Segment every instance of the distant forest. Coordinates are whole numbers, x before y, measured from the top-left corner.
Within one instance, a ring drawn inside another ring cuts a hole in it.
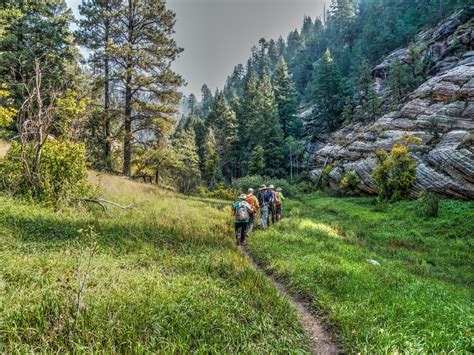
[[[187,99],[188,115],[181,120],[175,134],[190,134],[195,137],[202,177],[210,186],[217,182],[254,174],[276,177],[288,177],[297,170],[304,156],[304,143],[320,133],[329,133],[339,128],[346,121],[375,119],[385,108],[384,99],[376,89],[371,70],[386,55],[397,48],[410,45],[416,33],[425,27],[432,26],[457,9],[468,4],[468,0],[437,1],[431,0],[333,0],[325,15],[314,19],[305,16],[301,30],[290,31],[287,38],[269,39],[262,38],[251,50],[251,55],[245,65],[239,64],[228,77],[224,88],[213,95],[208,86],[202,85],[200,102],[192,93]],[[427,60],[422,61],[419,55],[422,48],[410,47],[407,63],[396,63],[390,69],[389,92],[384,94],[396,102],[427,77],[431,63]],[[298,114],[305,107],[316,107],[311,122],[304,122]]]

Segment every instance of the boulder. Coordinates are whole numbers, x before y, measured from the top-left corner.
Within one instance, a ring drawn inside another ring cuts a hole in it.
[[[437,83],[436,83],[432,89],[431,90],[432,96],[434,100],[439,101],[444,101],[442,102],[449,101],[455,99],[457,94],[460,89],[460,87],[452,82],[446,81],[441,81]]]
[[[462,130],[455,130],[447,133],[443,135],[439,143],[437,144],[435,149],[439,150],[440,149],[456,149],[460,146],[467,142],[470,138],[470,134],[468,131]]]

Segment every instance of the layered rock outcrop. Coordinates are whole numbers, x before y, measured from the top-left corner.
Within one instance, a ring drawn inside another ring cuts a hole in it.
[[[434,67],[434,76],[417,88],[398,109],[383,116],[371,124],[356,123],[348,125],[333,134],[314,151],[314,168],[310,174],[314,180],[319,180],[324,166],[330,163],[333,168],[329,174],[329,184],[338,189],[340,180],[347,171],[356,171],[361,178],[360,189],[369,194],[375,194],[377,189],[371,173],[375,167],[374,153],[382,148],[388,150],[406,134],[420,137],[422,144],[410,146],[411,153],[418,163],[416,181],[410,194],[415,198],[421,191],[428,190],[446,196],[465,199],[474,199],[474,52],[469,50],[462,53],[457,52],[456,59],[449,59],[449,66],[445,60],[452,51],[449,43],[456,40],[466,42],[465,49],[474,48],[473,18],[462,23],[453,16],[437,28],[419,35],[422,40],[429,43],[425,50],[438,53],[438,61]],[[400,50],[390,55],[383,63],[375,68],[374,72],[379,78],[384,75],[388,63],[404,51]]]

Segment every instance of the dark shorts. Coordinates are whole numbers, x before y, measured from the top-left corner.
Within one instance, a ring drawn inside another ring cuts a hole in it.
[[[281,204],[279,205],[275,205],[275,213],[277,214],[281,214],[282,212],[282,206]]]

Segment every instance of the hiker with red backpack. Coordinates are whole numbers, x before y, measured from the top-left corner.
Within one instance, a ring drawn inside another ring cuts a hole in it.
[[[246,201],[247,195],[245,194],[241,194],[238,199],[234,202],[232,210],[234,215],[235,235],[237,245],[244,245],[246,240],[247,235],[247,231],[248,225],[252,211],[251,205]]]

